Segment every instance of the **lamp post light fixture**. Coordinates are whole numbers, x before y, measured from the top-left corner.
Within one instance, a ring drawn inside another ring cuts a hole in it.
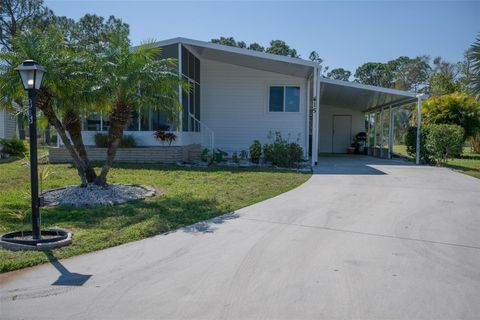
[[[27,60],[14,69],[19,72],[24,88],[28,91],[29,105],[29,131],[30,153],[30,165],[31,187],[31,199],[32,221],[32,236],[33,240],[38,240],[41,238],[40,225],[40,199],[38,193],[37,143],[36,120],[36,106],[37,94],[42,82],[44,73],[46,72],[45,68],[33,60]]]
[[[15,69],[19,72],[23,86],[28,91],[29,109],[29,131],[30,153],[31,200],[32,222],[32,232],[17,231],[5,234],[0,237],[0,245],[5,248],[11,250],[45,250],[65,245],[71,243],[71,234],[68,230],[59,229],[41,230],[40,208],[42,205],[38,192],[38,170],[36,120],[36,113],[37,95],[42,83],[43,77],[46,71],[45,68],[33,60],[26,60]]]

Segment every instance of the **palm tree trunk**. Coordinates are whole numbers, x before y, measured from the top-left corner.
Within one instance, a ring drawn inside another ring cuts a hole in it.
[[[107,177],[108,173],[112,166],[119,144],[120,146],[121,139],[123,135],[124,128],[126,124],[130,118],[132,113],[132,109],[127,105],[121,101],[117,101],[114,105],[110,117],[110,126],[108,131],[107,154],[106,160],[102,168],[100,175],[96,179],[95,183],[98,185],[105,186],[107,183]]]
[[[52,107],[52,95],[44,89],[41,89],[38,94],[37,100],[37,104],[38,108],[42,111],[45,116],[50,124],[55,128],[58,134],[62,140],[67,150],[70,154],[76,168],[81,181],[81,186],[85,186],[89,183],[86,178],[86,173],[82,161],[76,152],[71,142],[66,133],[65,129],[60,121],[56,115]]]
[[[88,158],[87,152],[85,147],[81,133],[81,120],[79,114],[75,110],[69,109],[64,113],[64,124],[68,132],[73,143],[73,145],[80,158],[83,162],[84,167],[87,181],[90,183],[94,182],[97,176],[95,171],[91,163]]]

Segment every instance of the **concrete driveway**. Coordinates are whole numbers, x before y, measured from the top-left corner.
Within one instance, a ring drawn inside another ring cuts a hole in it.
[[[297,189],[223,217],[172,233],[30,269],[0,276],[0,319],[478,319],[480,314],[480,180],[441,168],[415,166],[401,162],[380,160],[367,157],[320,158],[320,164],[312,178]]]

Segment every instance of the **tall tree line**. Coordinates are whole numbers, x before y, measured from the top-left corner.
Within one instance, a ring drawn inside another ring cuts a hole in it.
[[[324,65],[324,61],[316,51],[312,51],[308,57],[311,61],[315,61],[322,65],[322,72],[324,77],[339,80],[350,81],[353,74],[353,81],[376,86],[405,90],[424,92],[433,95],[441,95],[464,91],[478,86],[471,85],[478,77],[478,70],[480,66],[474,62],[479,60],[479,39],[466,53],[463,61],[453,63],[438,57],[433,59],[425,55],[413,57],[402,56],[386,62],[367,62],[358,67],[354,73],[341,67],[331,69]],[[245,41],[237,41],[232,37],[221,37],[210,40],[211,42],[234,47],[287,56],[296,58],[300,58],[297,50],[282,40],[271,40],[270,46],[264,47],[255,42],[248,45]]]

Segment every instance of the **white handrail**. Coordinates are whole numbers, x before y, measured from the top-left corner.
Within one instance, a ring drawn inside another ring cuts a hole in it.
[[[209,149],[212,153],[214,149],[214,132],[207,126],[193,115],[194,114],[189,113],[189,119],[193,120],[193,131],[198,132],[200,132],[201,143],[202,147],[207,147],[205,148]],[[189,128],[188,128],[190,131],[190,120],[189,123]]]

